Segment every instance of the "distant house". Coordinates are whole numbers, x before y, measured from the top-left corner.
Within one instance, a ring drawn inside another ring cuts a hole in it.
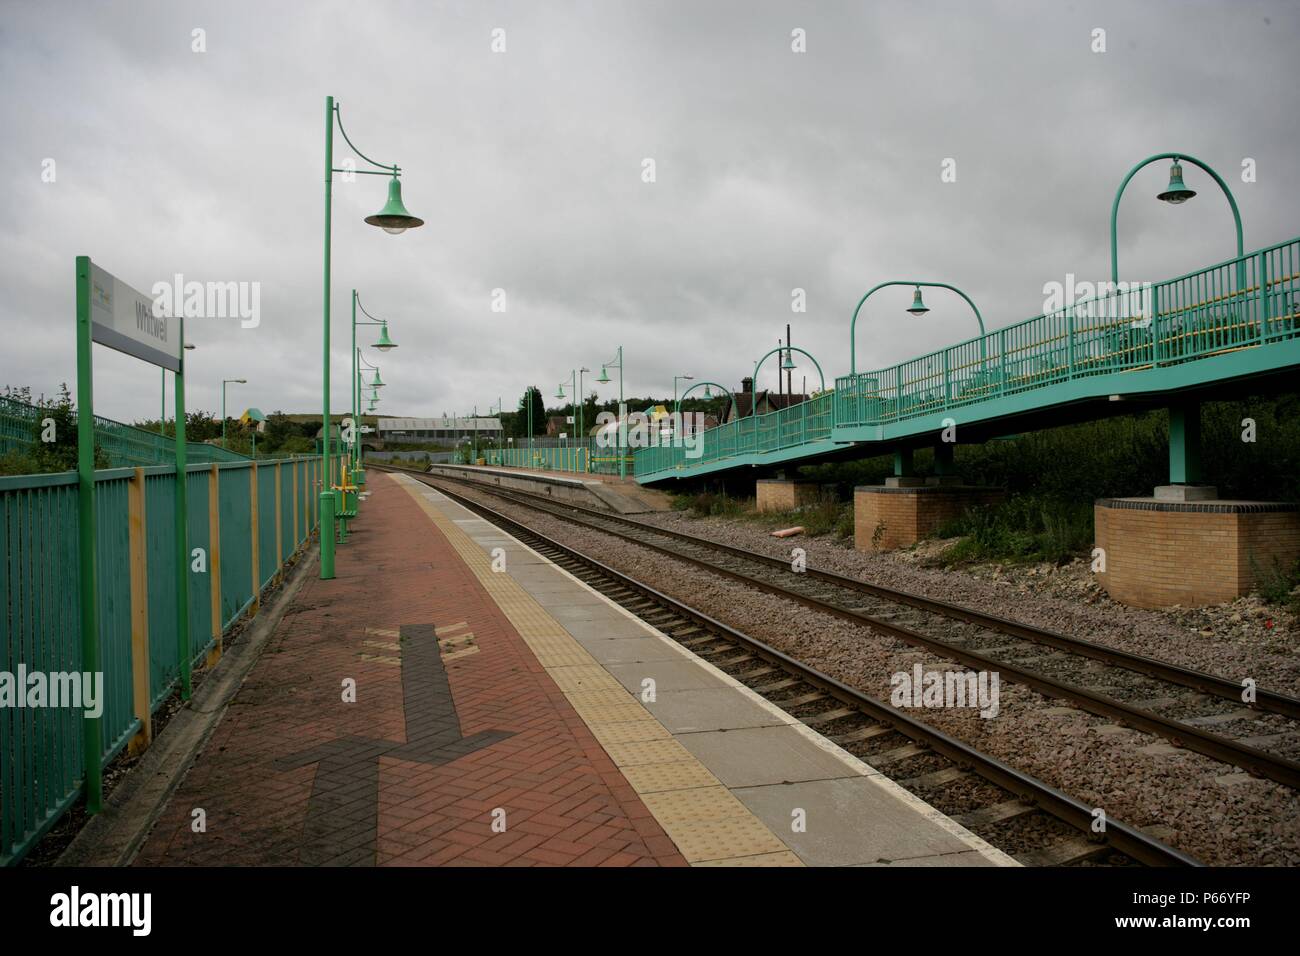
[[[765,390],[755,393],[753,379],[748,376],[742,380],[742,390],[733,394],[733,402],[728,409],[724,422],[728,423],[752,415],[763,415],[806,402],[810,397],[805,394],[786,394]]]
[[[557,437],[561,434],[567,434],[572,432],[572,426],[567,423],[566,416],[549,416],[547,420],[546,429],[546,435],[549,437]]]

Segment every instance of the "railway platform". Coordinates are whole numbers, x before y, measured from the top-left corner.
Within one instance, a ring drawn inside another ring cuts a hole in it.
[[[428,467],[431,474],[450,476],[483,484],[538,493],[622,514],[632,514],[671,510],[671,498],[664,492],[639,485],[632,478],[622,479],[615,475],[602,475],[589,473],[550,471],[516,467],[477,466],[436,464]]]
[[[491,524],[410,476],[372,472],[365,518],[356,523],[332,582],[306,578],[189,770],[160,811],[135,860],[139,864],[499,865],[653,866],[1014,865],[1014,861]]]

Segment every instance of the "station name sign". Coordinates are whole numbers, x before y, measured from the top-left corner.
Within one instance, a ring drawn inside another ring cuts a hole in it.
[[[91,268],[91,332],[93,341],[175,372],[180,372],[182,351],[181,324],[179,318],[156,315],[153,298],[138,291],[92,263]]]

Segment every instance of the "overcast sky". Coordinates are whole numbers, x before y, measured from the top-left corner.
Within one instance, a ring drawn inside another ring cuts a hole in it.
[[[221,378],[248,378],[231,392],[230,410],[320,410],[325,95],[337,97],[350,138],[372,159],[402,165],[405,203],[427,225],[394,237],[363,223],[386,198],[381,177],[335,183],[333,216],[334,410],[347,408],[349,289],[358,288],[369,311],[388,320],[398,350],[367,353],[387,382],[380,414],[427,416],[516,404],[525,384],[538,383],[548,399],[576,365],[598,369],[625,346],[627,394],[670,393],[675,373],[735,385],[793,323],[793,343],[814,353],[829,379],[848,370],[848,320],[859,297],[875,283],[896,278],[947,281],[967,291],[993,329],[1043,312],[1044,283],[1109,278],[1109,212],[1115,189],[1131,165],[1153,153],[1184,150],[1218,169],[1238,197],[1248,251],[1300,234],[1300,134],[1293,103],[1300,53],[1300,6],[1294,2],[705,2],[562,2],[362,3],[0,2],[0,119],[6,171],[0,191],[0,381],[48,393],[75,379],[74,256],[82,254],[145,293],[159,280],[260,283],[260,326],[244,330],[236,318],[189,321],[188,406],[219,411]],[[1168,178],[1162,162],[1135,177],[1119,213],[1121,278],[1160,281],[1233,255],[1232,216],[1211,180],[1189,166],[1186,181],[1202,195],[1177,208],[1153,200]],[[957,297],[928,293],[929,316],[909,318],[910,289],[874,295],[859,326],[859,367],[884,366],[974,334],[970,311]],[[159,370],[96,346],[96,411],[127,421],[158,415]],[[793,289],[806,290],[807,312],[791,313]],[[493,289],[505,290],[506,312],[492,312]],[[1257,182],[1242,182],[1244,159],[1254,159]],[[793,30],[804,30],[807,52],[793,52]],[[940,179],[947,158],[955,160],[956,182]],[[642,181],[645,159],[655,160],[655,182]],[[495,30],[504,30],[505,52],[492,52]],[[336,136],[336,166],[350,153]]]

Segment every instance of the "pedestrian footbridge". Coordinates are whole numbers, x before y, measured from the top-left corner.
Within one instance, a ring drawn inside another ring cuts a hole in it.
[[[692,458],[684,447],[651,447],[635,452],[636,481],[647,484],[753,468],[774,469],[844,457],[865,457],[937,442],[942,429],[956,425],[960,442],[980,441],[1016,432],[1102,417],[1152,405],[1175,405],[1241,388],[1266,388],[1280,383],[1300,362],[1300,241],[1299,237],[1176,278],[1138,288],[1119,289],[886,368],[860,372],[853,367],[829,389],[794,407],[743,418],[704,432]],[[1192,480],[1174,473],[1172,481]]]

